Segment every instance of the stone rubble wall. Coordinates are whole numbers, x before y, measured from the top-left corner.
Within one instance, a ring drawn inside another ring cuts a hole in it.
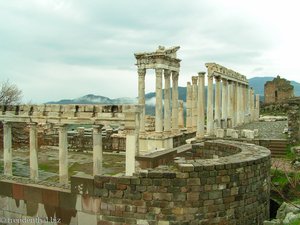
[[[16,184],[8,181],[0,181],[0,216],[15,217],[55,216],[62,219],[61,224],[117,225],[126,224],[174,225],[184,224],[188,225],[199,224],[261,224],[269,218],[270,176],[270,151],[262,147],[250,144],[226,141],[209,141],[204,144],[206,151],[219,152],[231,152],[235,154],[215,159],[207,159],[189,160],[179,159],[176,163],[177,167],[165,167],[137,172],[133,177],[89,176],[72,176],[71,181],[71,191],[60,190],[55,188],[38,187],[37,185]]]

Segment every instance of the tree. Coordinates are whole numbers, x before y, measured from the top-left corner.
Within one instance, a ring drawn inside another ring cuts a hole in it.
[[[16,85],[9,82],[9,80],[6,81],[1,84],[0,85],[0,105],[15,105],[20,103],[22,98],[22,92]]]

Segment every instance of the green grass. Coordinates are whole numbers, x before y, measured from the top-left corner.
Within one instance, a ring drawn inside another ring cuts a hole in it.
[[[300,223],[300,219],[298,219],[294,221],[290,223],[288,224],[290,225],[299,225]]]

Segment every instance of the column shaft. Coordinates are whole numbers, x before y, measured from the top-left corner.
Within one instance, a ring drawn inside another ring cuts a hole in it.
[[[3,155],[4,162],[4,175],[8,175],[10,176],[14,175],[12,173],[12,128],[11,123],[5,122],[3,122],[3,138],[4,156]]]
[[[204,109],[205,111],[205,87],[204,80],[205,72],[201,72],[199,73],[198,74],[198,104],[197,123],[197,134],[196,132],[197,138],[199,138],[200,139],[204,137],[204,132],[205,114]]]
[[[241,123],[241,88],[240,83],[237,83],[236,86],[236,112],[237,116],[235,117],[237,118],[236,121],[236,126],[239,126]]]
[[[260,95],[258,94],[256,94],[256,108],[255,106],[256,116],[255,121],[258,121],[259,120],[260,110]]]
[[[62,184],[67,184],[68,182],[68,150],[67,131],[67,126],[65,125],[61,125],[59,128],[59,182]]]
[[[143,105],[143,110],[140,123],[141,124],[140,128],[140,132],[144,132],[145,130],[145,81],[146,69],[138,69],[138,104]]]
[[[252,123],[255,119],[255,115],[254,102],[255,101],[254,96],[254,92],[252,87],[250,90],[250,105],[251,117],[251,121]]]
[[[103,173],[102,164],[103,166],[103,159],[102,140],[102,125],[94,125],[93,128],[93,175],[99,175]]]
[[[197,89],[198,89],[197,84],[198,77],[197,76],[193,76],[192,79],[192,130],[195,131],[196,131],[197,127],[197,100],[198,96]]]
[[[178,109],[179,107],[178,116],[178,127],[180,128],[184,128],[184,112],[183,101],[181,100],[177,101],[179,102],[179,106]]]
[[[177,71],[173,71],[172,74],[172,131],[175,133],[179,132],[178,131],[178,81],[179,73]]]
[[[186,97],[187,95],[186,100],[186,127],[188,131],[192,131],[192,87],[190,82],[187,82],[187,92]]]
[[[213,125],[214,121],[213,114],[213,77],[212,75],[208,75],[208,85],[207,102],[207,134],[209,135],[213,135],[214,133],[213,129],[214,129]]]
[[[155,132],[157,132],[159,133],[163,131],[163,124],[162,103],[162,69],[155,69],[156,77],[156,99],[155,116]]]
[[[38,148],[38,143],[37,128],[37,124],[35,123],[31,123],[29,124],[30,130],[30,178],[33,180],[38,180],[38,156],[37,152]]]
[[[226,128],[227,126],[227,118],[228,98],[227,93],[228,95],[227,85],[227,81],[226,79],[222,79],[222,118],[224,121],[224,126],[226,126],[222,128]]]
[[[219,126],[220,128],[221,122],[220,124],[221,114],[221,107],[220,109],[221,101],[221,90],[220,77],[215,77],[215,116],[214,118],[216,122],[218,128]]]
[[[171,98],[170,91],[170,74],[171,74],[170,70],[164,70],[165,87],[164,92],[164,131],[166,132],[170,132],[171,130],[171,116],[170,99]]]
[[[228,109],[227,114],[228,112],[228,119],[229,117],[231,121],[231,125],[230,129],[233,125],[233,120],[234,102],[233,97],[234,99],[233,90],[233,85],[232,81],[228,81]]]

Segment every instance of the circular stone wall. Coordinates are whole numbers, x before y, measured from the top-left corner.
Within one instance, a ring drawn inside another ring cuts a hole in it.
[[[250,144],[228,141],[217,140],[205,142],[201,148],[197,145],[193,145],[193,150],[199,148],[207,157],[212,159],[177,160],[174,166],[164,166],[159,168],[140,171],[132,177],[120,177],[96,176],[92,182],[93,186],[91,191],[87,181],[73,177],[72,184],[72,192],[91,202],[100,202],[98,214],[100,219],[97,224],[109,224],[106,222],[113,222],[117,224],[162,224],[167,225],[184,224],[188,225],[199,224],[228,224],[244,225],[261,224],[269,218],[270,172],[270,151],[266,148]],[[89,208],[80,209],[85,213],[89,213]],[[223,156],[217,158],[216,155]],[[84,195],[81,193],[89,193]]]

